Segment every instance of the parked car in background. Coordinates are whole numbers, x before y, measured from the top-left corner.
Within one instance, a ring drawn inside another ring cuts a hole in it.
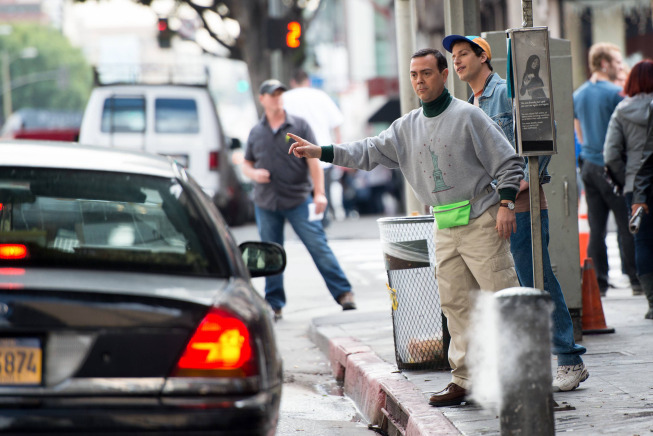
[[[1,135],[3,139],[29,139],[63,141],[78,141],[79,133],[82,117],[82,112],[61,110],[28,108],[22,108],[11,114],[2,127]]]
[[[99,85],[93,91],[85,109],[80,131],[79,141],[83,144],[139,150],[170,156],[186,168],[219,208],[230,225],[240,225],[253,217],[253,205],[229,159],[231,141],[224,134],[215,104],[207,88],[201,85],[168,84],[164,85],[134,84]]]
[[[170,158],[140,152],[67,143],[23,141],[0,141],[0,298],[0,418],[2,432],[26,434],[167,434],[274,435],[278,416],[282,382],[282,361],[276,346],[270,308],[252,286],[250,277],[278,274],[285,268],[285,253],[280,245],[250,241],[237,246],[219,211],[185,169]]]

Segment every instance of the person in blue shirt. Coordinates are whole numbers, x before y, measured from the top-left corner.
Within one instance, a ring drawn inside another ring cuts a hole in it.
[[[454,68],[459,78],[470,85],[474,94],[468,101],[479,107],[500,126],[514,147],[514,134],[512,112],[512,101],[508,95],[506,81],[493,71],[491,64],[491,48],[485,39],[475,36],[449,35],[443,41],[444,48],[452,54]],[[553,271],[548,251],[549,233],[549,224],[546,198],[541,185],[550,182],[551,177],[546,170],[551,156],[539,156],[539,181],[543,251],[544,289],[551,295],[555,310],[552,314],[552,325],[553,353],[558,357],[558,369],[553,384],[554,389],[564,391],[575,389],[590,376],[580,356],[586,352],[586,348],[575,343],[573,333],[573,324],[559,283]],[[526,166],[526,175],[520,183],[520,190],[515,201],[517,231],[510,236],[510,246],[520,284],[526,287],[534,287],[533,272],[528,166]]]
[[[608,277],[609,267],[605,240],[610,210],[614,215],[617,229],[623,269],[627,272],[634,295],[641,294],[642,290],[636,273],[634,240],[628,229],[628,211],[625,198],[615,193],[612,187],[605,179],[603,154],[605,137],[610,119],[614,110],[623,98],[620,87],[612,83],[623,68],[622,58],[619,48],[615,45],[607,43],[596,43],[589,50],[589,64],[593,75],[573,93],[574,113],[574,126],[581,148],[579,160],[587,207],[590,232],[587,250],[588,257],[592,258],[601,295],[606,295],[609,286]]]

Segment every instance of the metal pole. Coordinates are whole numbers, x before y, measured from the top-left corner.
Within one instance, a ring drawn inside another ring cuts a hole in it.
[[[528,161],[529,179],[529,189],[532,247],[533,271],[534,288],[544,290],[542,246],[541,225],[540,191],[539,176],[539,158],[536,156],[530,156]],[[533,17],[532,0],[522,0],[522,12],[523,18],[522,27],[533,27]]]
[[[445,0],[444,4],[445,24],[445,34],[476,35],[480,35],[480,11],[479,0]],[[466,101],[470,94],[470,89],[467,83],[457,79],[452,64],[452,58],[450,53],[444,51],[447,57],[449,67],[449,76],[447,80],[447,87],[449,91],[453,96],[462,100]]]
[[[502,357],[498,375],[501,388],[500,409],[501,436],[525,435],[534,436],[551,436],[555,434],[553,415],[552,379],[550,364],[550,322],[553,305],[550,295],[546,292],[530,288],[511,288],[495,293],[498,327],[498,355]]]
[[[3,91],[3,101],[4,117],[4,121],[6,121],[13,111],[12,106],[11,80],[10,75],[10,58],[7,50],[3,50],[2,55],[2,69]]]
[[[532,0],[521,0],[522,8],[522,15],[523,19],[522,23],[522,27],[533,27],[533,17]]]
[[[281,50],[272,50],[270,54],[270,60],[271,72],[272,78],[275,78],[279,80],[283,80],[282,72],[283,74],[283,68],[282,63],[283,59]],[[268,10],[270,18],[277,18],[281,17],[282,13],[282,9],[281,0],[270,0],[268,4]]]
[[[398,53],[400,106],[402,115],[407,113],[419,107],[419,102],[413,91],[409,76],[406,71],[406,67],[410,64],[411,55],[416,51],[416,17],[414,0],[395,0],[395,17],[397,33],[397,49]],[[413,190],[408,183],[404,183],[405,206],[407,215],[411,215],[415,214],[420,215],[425,213],[425,206],[416,197]]]

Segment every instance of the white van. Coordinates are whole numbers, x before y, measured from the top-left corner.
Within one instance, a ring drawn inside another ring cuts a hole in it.
[[[121,84],[117,85],[101,85],[94,89],[87,104],[80,127],[79,142],[83,144],[141,150],[173,157],[187,169],[221,210],[230,225],[239,224],[246,220],[251,213],[248,194],[243,192],[230,162],[228,141],[223,133],[215,105],[206,86],[178,85]]]

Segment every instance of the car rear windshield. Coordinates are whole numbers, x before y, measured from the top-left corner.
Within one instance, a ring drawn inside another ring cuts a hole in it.
[[[0,168],[0,266],[38,266],[100,269],[226,277],[226,270],[220,261],[222,249],[212,244],[213,239],[200,234],[207,229],[188,194],[176,179],[118,173],[53,169]]]

